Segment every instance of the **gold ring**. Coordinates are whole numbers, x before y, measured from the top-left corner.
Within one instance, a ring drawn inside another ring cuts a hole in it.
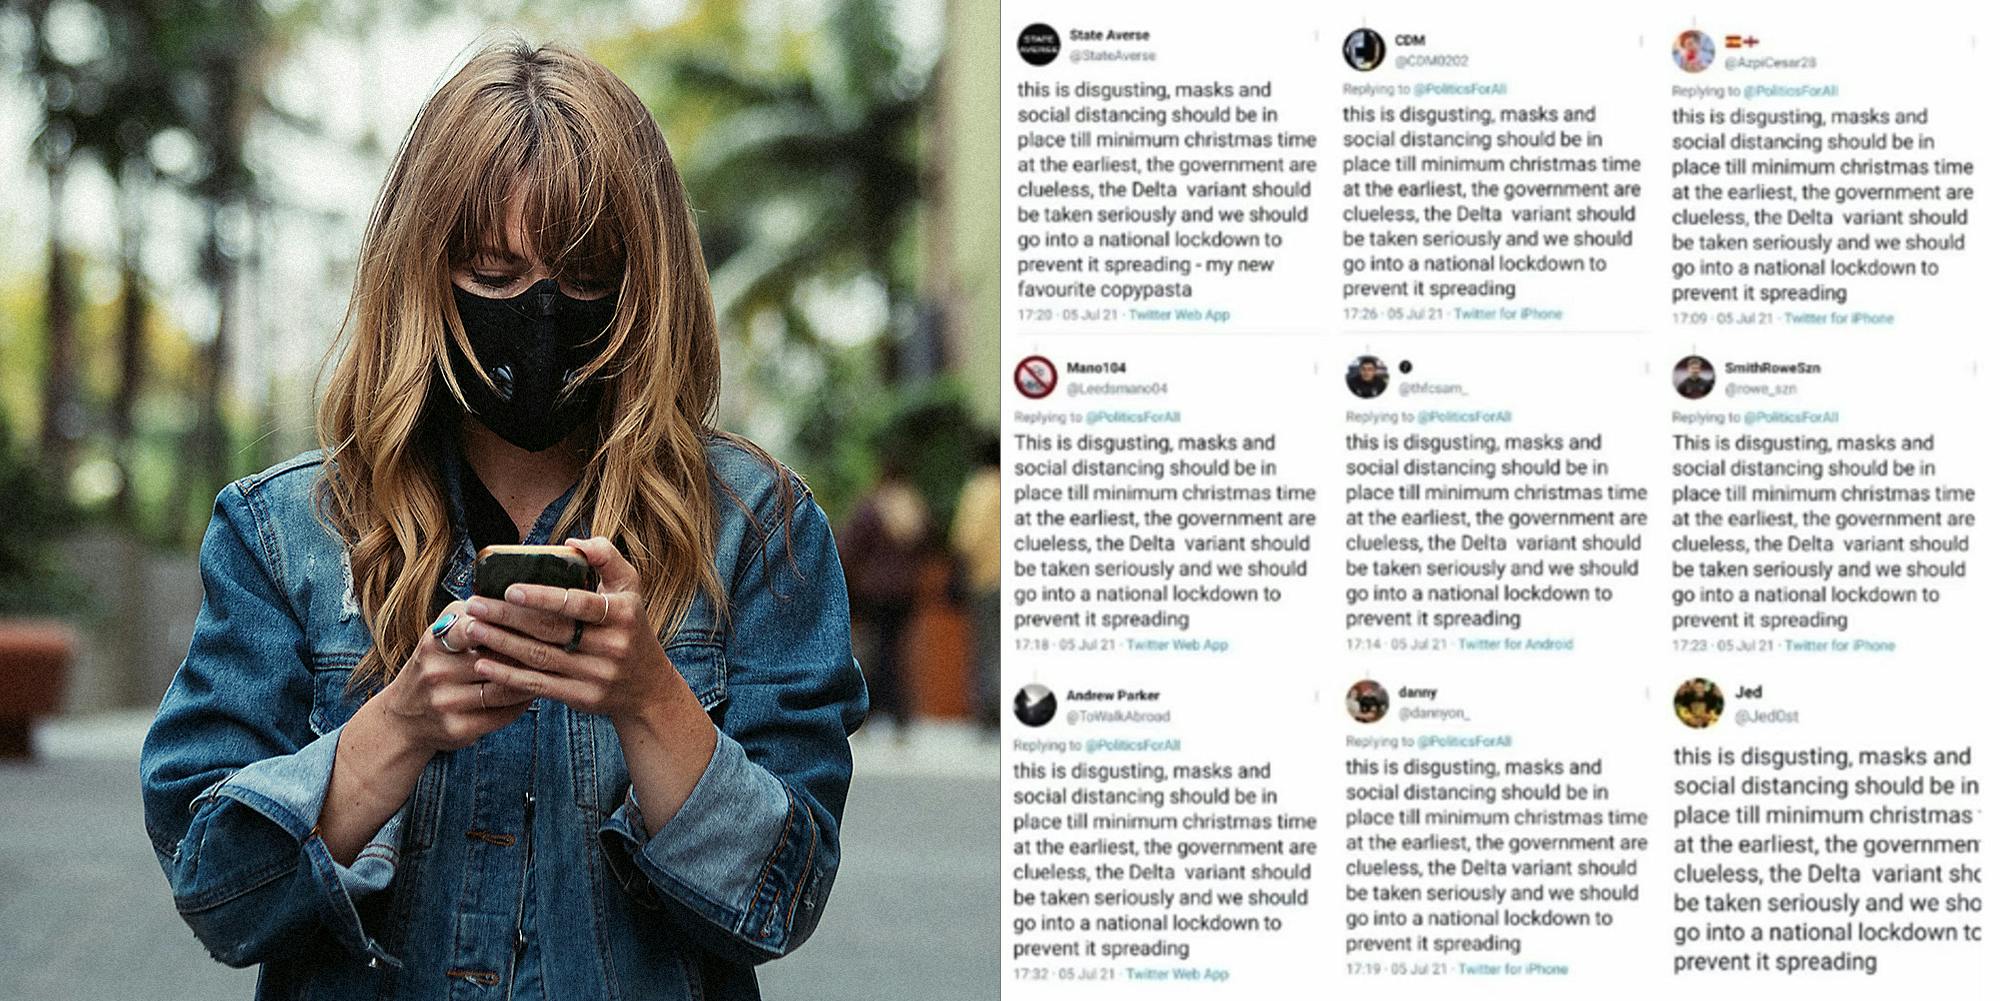
[[[485,690],[488,682],[481,682],[479,686],[479,693],[482,710],[488,708],[486,701],[486,697]]]
[[[603,611],[598,622],[601,623],[608,619],[610,608],[610,604],[608,594],[600,592],[600,596],[604,603]]]

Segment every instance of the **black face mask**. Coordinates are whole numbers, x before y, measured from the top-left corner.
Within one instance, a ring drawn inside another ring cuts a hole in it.
[[[452,350],[452,368],[473,415],[503,439],[526,451],[542,451],[560,442],[595,411],[603,387],[594,380],[563,399],[560,393],[572,374],[598,355],[605,345],[600,338],[615,313],[615,294],[586,301],[561,292],[554,278],[540,280],[520,294],[507,298],[488,298],[452,285],[458,313],[479,363],[497,387],[490,390],[460,351]]]

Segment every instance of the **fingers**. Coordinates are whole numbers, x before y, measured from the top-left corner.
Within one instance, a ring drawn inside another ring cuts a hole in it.
[[[505,604],[513,605],[548,613],[561,619],[559,635],[523,630],[553,642],[566,642],[575,620],[588,624],[619,624],[620,616],[632,608],[635,598],[627,593],[612,594],[579,589],[566,589],[542,585],[516,584],[509,587]],[[474,599],[472,606],[475,615],[501,622],[514,628],[513,624],[486,614],[480,610],[485,607],[481,602],[491,599]]]
[[[505,662],[491,657],[480,657],[474,665],[477,672],[499,685],[529,693],[530,698],[543,697],[577,706],[584,705],[591,696],[591,690],[578,680]]]
[[[456,684],[440,696],[436,712],[444,716],[463,715],[484,716],[520,709],[537,698],[535,694],[500,682],[483,680]]]
[[[515,632],[558,644],[567,642],[575,626],[575,621],[545,608],[546,598],[536,597],[535,603],[502,601],[476,596],[467,606],[475,619],[504,627]],[[521,589],[562,593],[562,589],[518,584]],[[602,603],[593,596],[585,600],[594,606]]]
[[[504,656],[477,648],[476,635],[481,627],[461,602],[454,602],[441,613],[440,620],[450,619],[444,629],[427,630],[417,652],[389,687],[399,693],[390,710],[422,732],[425,744],[443,750],[458,750],[511,723],[537,698],[537,694],[481,675],[473,666],[477,660],[506,661]],[[456,655],[445,646],[458,647]]]
[[[481,710],[480,685],[491,681],[474,670],[474,662],[483,657],[511,664],[516,663],[492,651],[469,646],[466,654],[455,656],[433,656],[417,668],[413,679],[422,691],[421,704],[430,712],[447,714]],[[501,707],[531,700],[532,696],[525,699],[520,689],[506,689],[500,684],[487,684],[485,708]]]
[[[497,683],[453,685],[449,696],[450,708],[440,706],[434,722],[448,746],[454,749],[469,746],[491,733],[503,728],[525,713],[537,696]],[[481,704],[482,693],[485,701]]]
[[[581,673],[582,656],[563,651],[560,646],[510,630],[490,622],[476,622],[470,632],[471,638],[483,648],[482,652],[496,653],[536,672],[576,675]],[[569,634],[565,629],[564,642]],[[586,630],[587,637],[591,630]]]
[[[632,635],[627,629],[585,624],[579,644],[573,652],[566,647],[577,624],[576,620],[562,619],[558,637],[546,632],[531,634],[508,630],[500,621],[481,620],[481,629],[472,635],[482,653],[500,651],[531,668],[575,675],[582,675],[588,663],[576,658],[601,658],[614,661],[621,661],[634,649]],[[544,668],[534,658],[543,656],[569,657],[574,670],[552,661]]]
[[[513,709],[534,701],[538,696],[533,693],[494,679],[483,679],[480,681],[464,685],[462,704],[465,711]]]
[[[587,539],[568,538],[564,543],[580,550],[596,570],[605,591],[616,593],[636,591],[639,581],[638,573],[607,537],[593,536]]]

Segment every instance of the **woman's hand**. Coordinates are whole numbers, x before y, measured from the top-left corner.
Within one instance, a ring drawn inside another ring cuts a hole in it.
[[[606,537],[565,540],[585,555],[599,575],[598,591],[520,584],[510,585],[505,602],[477,596],[468,605],[475,620],[466,635],[483,650],[473,666],[478,675],[514,689],[560,701],[575,710],[609,717],[615,728],[644,827],[650,837],[679,812],[717,749],[719,732],[680,673],[671,664],[643,606],[637,572]],[[576,637],[574,652],[563,649]]]
[[[683,678],[671,665],[643,607],[636,570],[606,537],[568,540],[597,570],[601,587],[596,591],[527,584],[510,585],[504,601],[476,596],[467,606],[474,620],[467,639],[487,651],[473,666],[479,677],[564,703],[580,711],[607,716],[617,722],[632,721],[683,701],[699,706]],[[574,652],[566,650],[580,622],[583,627]]]
[[[439,616],[456,616],[443,635],[428,631],[401,671],[375,698],[407,738],[432,751],[451,751],[470,745],[486,734],[502,728],[517,718],[536,697],[533,693],[493,683],[473,669],[474,661],[493,654],[476,649],[468,635],[475,626],[464,602],[454,601]]]

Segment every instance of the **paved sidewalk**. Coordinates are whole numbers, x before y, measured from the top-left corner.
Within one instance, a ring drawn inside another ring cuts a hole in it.
[[[0,999],[11,1001],[93,1001],[109,998],[187,1001],[251,997],[257,972],[214,963],[174,912],[164,879],[144,838],[137,787],[137,756],[151,713],[127,712],[53,721],[37,732],[38,762],[0,764]],[[929,725],[917,727],[905,745],[868,731],[856,736],[856,774],[843,831],[845,858],[829,908],[813,940],[796,954],[759,970],[767,999],[997,999],[999,979],[998,745],[961,726]]]

